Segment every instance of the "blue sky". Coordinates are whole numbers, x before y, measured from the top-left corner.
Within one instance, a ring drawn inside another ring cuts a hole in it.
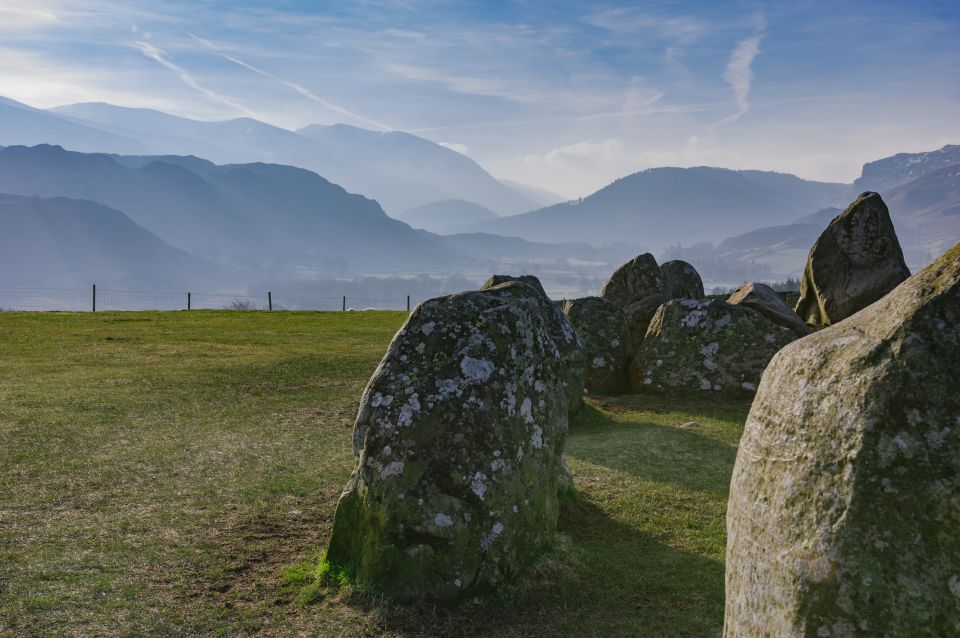
[[[381,2],[248,2],[109,0],[0,0],[0,94],[42,107],[90,100],[149,107],[208,120],[248,115],[290,129],[313,123],[344,122],[368,128],[408,130],[467,153],[496,175],[547,188],[568,196],[580,196],[630,172],[658,165],[712,165],[785,171],[816,179],[846,181],[858,175],[861,163],[895,152],[925,150],[960,141],[960,2],[776,2],[461,2],[398,0]]]

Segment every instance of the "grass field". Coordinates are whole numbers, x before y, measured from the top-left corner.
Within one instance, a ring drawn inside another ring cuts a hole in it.
[[[406,314],[388,312],[326,313],[197,311],[193,312],[65,314],[0,313],[0,636],[472,635],[493,636],[718,636],[722,627],[724,519],[728,483],[747,406],[666,402],[638,397],[593,400],[573,421],[566,452],[581,497],[564,506],[559,526],[568,542],[525,580],[497,598],[471,601],[456,609],[399,609],[359,593],[334,593],[310,605],[299,603],[284,586],[280,575],[290,565],[311,559],[327,542],[337,498],[352,468],[351,430],[361,390]],[[701,427],[679,427],[695,419]]]

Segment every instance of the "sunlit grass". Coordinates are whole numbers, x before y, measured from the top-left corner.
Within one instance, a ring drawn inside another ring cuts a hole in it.
[[[327,574],[311,573],[328,538],[336,500],[352,468],[351,429],[361,391],[405,313],[197,312],[0,315],[0,635],[132,636],[137,635],[557,635],[692,636],[719,635],[722,622],[724,518],[727,486],[746,406],[701,403],[679,406],[642,398],[594,401],[574,418],[566,450],[579,492],[561,510],[561,544],[524,580],[501,594],[454,609],[396,608],[344,580],[329,588]],[[303,593],[312,577],[315,596]],[[695,419],[700,427],[679,427]]]

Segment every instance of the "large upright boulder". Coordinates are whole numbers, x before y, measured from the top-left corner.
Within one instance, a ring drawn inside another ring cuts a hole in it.
[[[886,205],[878,193],[864,192],[842,213],[833,219],[809,251],[796,312],[807,323],[813,325],[831,325],[848,317],[882,297],[910,276]]]
[[[569,410],[577,410],[583,404],[583,392],[586,369],[585,355],[581,338],[563,311],[562,302],[551,303],[538,277],[531,275],[514,276],[501,274],[494,274],[482,285],[481,290],[487,290],[511,282],[516,282],[528,286],[537,292],[550,306],[549,314],[551,315],[550,328],[562,360],[564,369],[562,382],[566,394]]]
[[[493,274],[479,289],[484,290],[495,287],[508,282],[515,281],[520,282],[532,287],[536,290],[545,298],[549,298],[538,278],[532,275],[522,275],[518,276],[499,274]]]
[[[780,295],[769,286],[761,283],[749,283],[739,286],[726,301],[733,305],[740,305],[754,309],[776,324],[789,328],[799,337],[805,336],[811,332],[811,328],[803,322],[793,309],[789,307]]]
[[[681,260],[671,260],[660,265],[660,270],[664,278],[667,291],[671,298],[684,299],[703,299],[705,295],[702,279],[694,267],[688,262]]]
[[[717,300],[707,301],[688,299],[669,301],[660,306],[651,322],[645,338],[630,366],[631,387],[635,390],[671,394],[690,394],[706,392],[736,396],[753,394],[766,365],[777,351],[796,337],[792,331],[771,322],[754,310]]]
[[[642,344],[650,324],[659,307],[671,299],[670,295],[665,290],[648,296],[641,300],[632,303],[624,308],[624,312],[628,329],[629,349],[631,356],[636,352]]]
[[[423,599],[448,602],[498,584],[526,568],[554,539],[558,512],[558,486],[565,474],[561,456],[569,419],[562,357],[555,336],[553,305],[529,286],[515,281],[487,289],[430,300],[418,306],[398,333],[364,391],[354,431],[354,451],[359,461],[338,503],[326,560],[351,573],[378,591],[396,600]]]
[[[600,297],[624,308],[633,303],[665,291],[666,283],[655,258],[649,253],[645,253],[638,256],[618,268],[601,288]]]
[[[728,541],[726,563],[726,636],[960,636],[960,355],[960,243],[939,260],[872,305],[839,324],[816,333],[784,348],[767,367],[745,426],[733,474],[727,514]]]
[[[618,306],[597,296],[578,299],[568,300],[564,303],[563,310],[577,331],[583,344],[584,359],[586,366],[584,386],[588,392],[603,394],[618,394],[627,390],[627,369],[630,357],[628,332],[625,313]]]

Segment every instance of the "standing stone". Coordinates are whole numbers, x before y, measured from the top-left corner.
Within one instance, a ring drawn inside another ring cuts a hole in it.
[[[810,249],[801,285],[800,298],[796,307],[797,314],[807,323],[813,325],[831,325],[846,318],[878,300],[910,276],[887,207],[878,193],[864,192],[842,213],[833,220]]]
[[[512,275],[494,274],[481,286],[480,290],[486,290],[508,282],[515,281],[520,282],[532,287],[540,293],[545,298],[549,298],[537,277],[532,275],[510,276]]]
[[[764,375],[747,421],[733,472],[727,516],[726,599],[725,636],[960,636],[960,357],[960,243],[940,259],[871,306],[842,322],[789,345],[774,358]]]
[[[671,260],[660,265],[660,270],[664,278],[668,294],[671,298],[682,299],[703,299],[705,295],[702,280],[695,268],[687,262],[680,260]]]
[[[662,292],[666,291],[666,283],[655,259],[650,253],[640,255],[618,268],[604,284],[600,293],[600,297],[624,308],[633,303]]]
[[[550,311],[551,316],[550,327],[556,344],[560,352],[564,367],[563,382],[569,409],[574,412],[583,404],[583,393],[586,365],[582,342],[579,335],[563,311],[562,302],[551,303],[539,279],[532,275],[515,276],[498,274],[490,277],[480,289],[487,290],[511,282],[517,282],[530,287],[539,293],[543,299],[551,305]]]
[[[635,354],[642,344],[652,319],[661,305],[672,299],[666,290],[649,296],[641,300],[630,304],[624,309],[628,330],[630,356]]]
[[[553,305],[525,283],[509,282],[486,290],[462,293],[427,301],[418,306],[394,339],[363,394],[354,432],[354,451],[359,461],[338,503],[327,558],[332,565],[354,572],[359,579],[394,600],[424,599],[450,603],[503,582],[526,568],[554,540],[558,511],[558,486],[563,475],[562,452],[568,424],[568,409],[563,382],[563,362],[553,328]]]
[[[584,386],[590,393],[609,394],[619,394],[627,390],[627,368],[630,358],[628,333],[625,314],[619,307],[598,297],[585,298],[565,301],[564,312],[576,329],[582,342],[586,367]]]
[[[799,337],[810,335],[811,330],[800,318],[773,289],[763,283],[748,283],[740,286],[735,291],[726,301],[733,305],[740,305],[754,309],[775,323],[791,329]]]
[[[685,394],[708,393],[738,396],[753,394],[766,365],[777,351],[795,338],[793,332],[772,322],[753,310],[742,306],[735,306],[719,300],[705,301],[688,299],[670,301],[660,306],[650,325],[645,339],[630,365],[631,386],[634,390],[670,394]]]

